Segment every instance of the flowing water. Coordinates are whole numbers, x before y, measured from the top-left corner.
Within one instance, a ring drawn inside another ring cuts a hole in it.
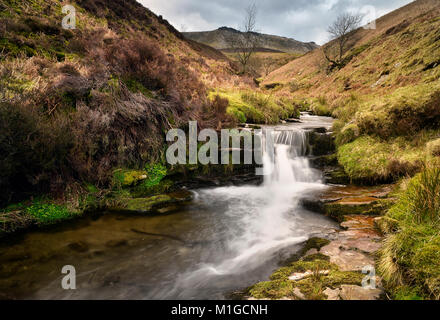
[[[264,157],[264,170],[268,172],[262,185],[233,186],[194,190],[195,198],[192,202],[167,215],[146,217],[123,214],[109,214],[86,218],[46,230],[34,231],[11,239],[0,247],[0,298],[57,299],[222,299],[232,292],[266,279],[279,266],[279,262],[297,252],[304,241],[313,236],[329,233],[337,227],[333,222],[322,216],[303,209],[299,203],[302,197],[324,188],[320,172],[311,168],[307,156],[307,127],[330,127],[331,119],[304,115],[301,123],[274,127],[275,154],[272,159],[267,152]],[[63,290],[61,286],[63,265],[75,266],[77,274],[77,290]]]

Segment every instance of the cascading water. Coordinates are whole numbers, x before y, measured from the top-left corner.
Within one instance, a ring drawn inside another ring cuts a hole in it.
[[[310,167],[308,156],[308,127],[330,127],[332,119],[302,115],[302,123],[283,125],[273,128],[274,153],[264,150],[263,168],[266,173],[263,184],[258,185],[224,187],[196,190],[196,198],[190,205],[181,207],[171,214],[156,216],[140,216],[121,214],[108,214],[96,219],[86,217],[71,225],[47,232],[32,231],[15,244],[0,249],[0,257],[16,257],[22,251],[26,271],[11,274],[8,270],[22,270],[16,266],[16,258],[1,264],[0,273],[0,292],[8,292],[19,298],[36,299],[222,299],[228,293],[251,285],[266,278],[279,266],[278,262],[297,252],[300,248],[299,244],[313,236],[321,236],[333,231],[336,225],[324,216],[306,210],[299,205],[300,199],[312,192],[326,187],[321,182],[321,174]],[[60,285],[60,268],[65,265],[74,265],[77,272],[77,290],[63,290]],[[78,251],[71,250],[78,247],[85,249]]]
[[[281,249],[295,245],[307,240],[311,231],[302,224],[303,220],[299,213],[299,201],[301,197],[309,192],[325,188],[321,180],[321,174],[312,168],[306,155],[308,143],[308,136],[306,131],[302,129],[263,131],[263,146],[270,133],[274,142],[274,153],[270,152],[263,147],[263,158],[264,183],[260,186],[224,187],[200,192],[200,197],[206,201],[220,199],[228,202],[229,206],[225,213],[231,222],[224,251],[218,253],[223,257],[219,263],[201,263],[197,269],[181,275],[176,283],[177,297],[184,298],[196,296],[196,292],[211,284],[217,276],[217,281],[225,281],[253,268],[257,268],[269,260]]]

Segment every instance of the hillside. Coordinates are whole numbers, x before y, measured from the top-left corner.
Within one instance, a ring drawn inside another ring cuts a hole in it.
[[[358,29],[351,34],[350,47],[337,68],[329,63],[319,48],[293,61],[268,75],[261,84],[270,93],[296,100],[296,104],[319,115],[330,115],[336,118],[333,128],[337,149],[337,157],[326,159],[341,167],[332,173],[336,177],[344,177],[353,183],[372,185],[393,182],[395,190],[389,200],[396,203],[383,212],[383,216],[375,218],[375,226],[386,236],[382,246],[378,252],[376,266],[390,299],[407,300],[440,299],[440,232],[440,203],[438,195],[440,190],[440,2],[436,0],[417,0],[377,20],[377,30]],[[332,46],[334,41],[324,46]]]
[[[200,126],[217,126],[218,122],[224,120],[226,124],[232,120],[224,114],[220,114],[207,96],[207,89],[222,87],[249,87],[247,80],[237,76],[230,61],[219,51],[187,40],[167,22],[133,0],[79,0],[73,3],[77,10],[77,29],[67,30],[60,27],[63,16],[59,0],[30,0],[26,1],[0,0],[0,7],[0,152],[2,156],[0,168],[1,203],[19,200],[35,193],[45,192],[55,196],[64,196],[67,187],[71,193],[80,193],[81,187],[76,182],[105,186],[110,182],[113,169],[120,167],[141,167],[162,157],[166,130],[184,125],[190,119],[198,120]]]
[[[350,49],[344,57],[344,64],[342,68],[329,71],[329,65],[320,49],[315,50],[293,61],[268,75],[261,84],[274,89],[280,96],[287,96],[302,101],[318,114],[331,114],[339,119],[335,128],[340,146],[351,143],[340,149],[340,161],[352,179],[375,181],[388,181],[417,168],[424,153],[424,146],[429,140],[438,137],[440,114],[439,104],[440,46],[440,2],[433,0],[418,0],[379,19],[376,30],[357,29],[351,37]],[[364,157],[356,160],[354,150],[367,142],[370,148],[361,152]],[[368,152],[375,154],[374,158],[368,157]],[[402,138],[409,139],[405,143]]]
[[[301,54],[308,52],[318,47],[314,42],[305,43],[289,38],[266,34],[256,33],[261,44],[260,52],[269,52]],[[182,34],[187,38],[205,44],[222,51],[228,52],[232,51],[228,46],[226,39],[240,34],[240,32],[232,28],[222,27],[214,31],[198,32],[186,32]]]

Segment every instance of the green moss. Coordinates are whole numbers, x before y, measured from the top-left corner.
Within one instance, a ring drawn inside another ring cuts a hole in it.
[[[318,258],[314,256],[315,260],[309,261],[298,261],[293,263],[289,266],[281,268],[274,272],[270,277],[271,280],[286,280],[294,273],[303,273],[309,271],[318,269],[321,270],[328,270],[336,267],[328,262],[330,261],[320,259],[315,259]]]
[[[402,286],[395,289],[392,294],[393,299],[402,301],[405,300],[424,300],[423,296],[422,296],[420,288],[414,288],[406,286]]]
[[[361,133],[374,134],[383,138],[387,138],[395,136],[410,136],[423,129],[428,128],[439,128],[438,124],[440,119],[440,112],[437,107],[440,102],[440,85],[433,83],[422,83],[417,85],[413,85],[396,89],[391,95],[378,96],[370,99],[361,106],[359,111],[355,114],[356,123],[360,129]]]
[[[306,243],[302,251],[301,255],[303,255],[309,251],[309,250],[314,249],[318,250],[318,251],[323,247],[329,244],[330,242],[329,240],[321,238],[315,237],[311,238],[306,242]]]
[[[70,211],[64,206],[52,204],[42,203],[37,202],[26,209],[26,213],[35,218],[39,223],[44,224],[49,224],[68,219],[76,215]]]
[[[393,202],[391,200],[379,199],[378,200],[370,203],[361,204],[347,204],[338,202],[328,203],[324,205],[325,214],[330,217],[340,222],[344,222],[344,217],[348,215],[365,215],[378,216],[384,213],[391,206]]]
[[[368,183],[394,180],[406,174],[413,174],[418,170],[425,155],[424,149],[420,146],[413,146],[403,139],[395,139],[391,141],[384,141],[378,138],[369,136],[364,136],[357,139],[353,142],[339,147],[337,155],[339,163],[344,167],[344,170],[353,181],[360,181]]]
[[[147,97],[149,98],[153,98],[154,97],[152,92],[143,86],[141,83],[134,79],[125,79],[124,82],[130,91],[134,92],[135,93],[141,93]]]
[[[310,111],[319,116],[332,116],[332,113],[325,97],[318,97],[320,98],[313,99],[310,106]]]
[[[271,281],[263,282],[257,284],[248,289],[248,293],[252,296],[259,299],[278,299],[286,297],[294,297],[294,291],[297,287],[308,300],[322,300],[327,298],[323,292],[327,287],[334,289],[343,284],[352,285],[361,285],[364,275],[357,272],[347,272],[339,271],[336,265],[329,262],[327,257],[320,255],[315,255],[310,257],[310,261],[297,261],[286,267],[281,268],[273,273],[270,277]],[[313,273],[311,275],[298,281],[292,281],[288,278],[294,273],[303,273],[308,271]],[[323,271],[327,271],[327,274],[322,274]]]
[[[253,297],[257,299],[280,299],[284,297],[292,297],[294,288],[292,281],[286,280],[276,280],[274,281],[260,282],[249,289],[249,294]]]
[[[115,208],[115,210],[120,210],[141,213],[146,213],[150,212],[154,209],[159,207],[174,202],[173,198],[167,195],[158,195],[150,197],[146,198],[128,199],[123,201],[121,208]]]
[[[340,146],[354,141],[355,139],[359,137],[360,132],[358,126],[355,124],[349,124],[344,126],[336,136],[336,145]]]
[[[208,96],[212,99],[217,95],[229,101],[229,105],[227,109],[227,113],[235,117],[239,122],[243,123],[266,124],[264,123],[272,124],[279,123],[281,120],[291,118],[299,118],[299,110],[292,102],[285,98],[274,97],[274,96],[258,92],[246,91],[212,91]]]
[[[120,188],[133,186],[142,181],[147,179],[147,173],[146,171],[134,170],[129,170],[119,169],[113,172],[113,184],[118,187]]]
[[[302,261],[308,262],[310,261],[319,260],[330,261],[330,257],[320,253],[316,253],[302,258]]]

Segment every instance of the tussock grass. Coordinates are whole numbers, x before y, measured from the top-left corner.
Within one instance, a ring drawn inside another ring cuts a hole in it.
[[[394,227],[390,231],[381,250],[378,266],[381,274],[396,298],[421,297],[439,299],[440,294],[440,172],[437,161],[437,166],[432,165],[426,168],[409,182],[406,190],[402,191],[399,201],[387,212],[386,218],[394,222]],[[412,288],[410,294],[404,292],[408,286]]]
[[[229,104],[228,103],[227,113],[235,117],[238,122],[260,124],[270,124],[279,123],[280,120],[299,117],[299,108],[295,106],[292,102],[285,98],[275,96],[253,91],[240,91],[218,90],[210,93],[210,98],[217,96],[228,100]]]

